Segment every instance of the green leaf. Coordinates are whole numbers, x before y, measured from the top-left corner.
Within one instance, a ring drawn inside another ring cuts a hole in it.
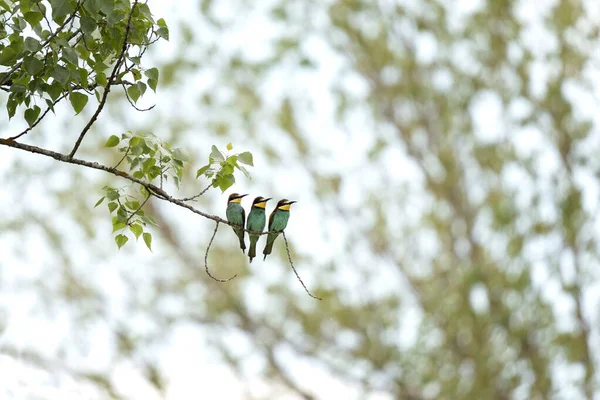
[[[234,156],[230,156],[226,159],[226,163],[233,167],[235,167],[237,163],[238,157],[237,155],[232,155]]]
[[[44,65],[42,61],[32,56],[27,56],[29,57],[25,57],[23,62],[24,64],[25,69],[28,74],[32,76],[36,75],[40,72],[42,71]]]
[[[136,103],[140,96],[140,90],[136,85],[132,85],[127,88],[127,93],[131,100],[135,103]]]
[[[55,80],[61,84],[63,88],[66,87],[70,77],[70,71],[66,68],[62,66],[58,65],[52,70],[52,76]]]
[[[112,201],[117,199],[121,196],[120,195],[118,191],[113,189],[110,189],[108,190],[106,195],[108,199]]]
[[[122,206],[120,206],[117,212],[117,216],[119,220],[125,223],[127,221],[128,217],[128,213],[124,207]]]
[[[137,210],[140,206],[140,205],[139,201],[135,200],[133,201],[129,201],[125,203],[125,206],[131,210]]]
[[[82,16],[80,20],[80,23],[82,31],[86,34],[90,34],[94,32],[95,31],[97,26],[96,22],[93,18],[86,16]]]
[[[222,168],[219,174],[223,176],[233,174],[234,170],[234,168],[233,166],[229,164],[225,164]]]
[[[17,53],[14,49],[10,47],[5,47],[0,54],[0,65],[4,65],[8,66],[11,65],[16,58],[17,57]]]
[[[124,229],[127,226],[126,223],[121,220],[118,217],[114,217],[113,220],[113,233],[120,230]]]
[[[148,84],[153,91],[156,92],[157,85],[158,81],[155,79],[148,79]]]
[[[153,217],[149,216],[142,216],[142,221],[144,221],[144,222],[158,227],[158,225],[156,221]]]
[[[72,92],[69,97],[69,99],[73,108],[77,115],[78,114],[83,110],[83,109],[89,100],[87,95],[82,93],[74,92]],[[112,147],[110,146],[105,146],[108,147]]]
[[[141,82],[137,82],[136,85],[138,88],[140,92],[141,96],[143,96],[145,94],[147,87],[145,83]]]
[[[115,202],[109,202],[108,205],[109,212],[112,214],[114,211],[114,210],[118,208],[118,204]]]
[[[135,81],[139,81],[142,77],[142,75],[138,69],[137,68],[133,68],[131,71],[131,72],[133,76]]]
[[[128,237],[124,235],[120,234],[116,236],[115,237],[115,241],[119,249],[128,242]]]
[[[55,101],[59,98],[63,91],[62,87],[58,82],[54,82],[49,86],[48,86],[46,91],[47,91],[51,98]]]
[[[15,100],[10,97],[9,98],[7,102],[7,112],[10,120],[15,114],[16,110],[16,108],[18,104]]]
[[[216,161],[223,161],[225,158],[215,145],[213,145],[211,149],[211,153],[209,157],[213,160]]]
[[[235,183],[235,179],[233,175],[226,175],[217,179],[219,188],[224,192]]]
[[[94,206],[95,209],[98,205],[99,205],[105,200],[105,196],[104,196],[100,198]]]
[[[253,166],[253,157],[251,153],[249,152],[243,152],[238,155],[238,161],[242,163],[251,166]]]
[[[78,56],[77,51],[70,47],[65,47],[62,49],[62,53],[63,59],[70,63],[74,65],[78,65]]]
[[[25,50],[27,50],[33,53],[38,51],[41,47],[39,41],[31,37],[27,37],[24,41],[24,46]]]
[[[119,144],[120,140],[116,135],[111,135],[108,139],[106,143],[105,142],[105,147],[114,147]]]
[[[156,159],[152,158],[148,158],[150,159],[145,160],[142,165],[142,170],[144,171],[148,171],[150,167],[154,166],[156,162]]]
[[[88,78],[89,72],[84,68],[78,68],[79,75],[80,79],[80,81],[83,87],[87,87],[88,85]]]
[[[196,177],[196,179],[202,175],[204,175],[206,172],[210,167],[210,165],[207,165],[197,170]]]
[[[105,73],[101,72],[97,72],[96,75],[95,81],[98,85],[102,86],[106,86],[107,84],[107,78]]]
[[[151,166],[148,172],[149,179],[152,180],[162,174],[162,169],[158,166]]]
[[[169,29],[166,27],[162,27],[158,29],[157,28],[156,34],[157,32],[158,36],[168,41],[169,39]]]
[[[37,119],[40,113],[41,109],[36,104],[36,106],[26,109],[24,115],[25,119],[31,128]]]
[[[29,23],[31,27],[33,27],[39,24],[43,18],[43,14],[39,12],[35,11],[29,11],[24,14],[24,19]]]
[[[141,225],[137,224],[133,224],[129,227],[131,231],[135,236],[137,240],[139,237],[143,232],[143,228]]]
[[[151,247],[152,239],[152,235],[148,232],[144,232],[143,235],[143,239],[148,248],[148,249],[152,251]]]
[[[183,153],[181,149],[178,148],[173,150],[172,155],[173,159],[183,161],[188,161],[188,157]]]
[[[74,11],[75,8],[71,2],[67,0],[50,0],[52,8],[52,17],[55,21],[59,20]]]
[[[231,142],[229,143],[228,143],[226,147],[228,151],[229,150],[232,150],[233,147]]]
[[[159,77],[159,70],[156,68],[151,68],[147,70],[143,73],[150,79],[153,79],[157,81],[158,81]]]
[[[98,15],[101,7],[101,0],[87,0],[82,3],[84,9],[88,11],[90,14],[94,15]]]

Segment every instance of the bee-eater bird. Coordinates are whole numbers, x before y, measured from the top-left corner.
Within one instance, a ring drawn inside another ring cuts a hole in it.
[[[274,242],[281,232],[286,228],[289,217],[289,212],[291,204],[298,202],[296,201],[290,201],[286,199],[282,199],[277,204],[269,218],[268,231],[270,232],[275,231],[279,233],[269,233],[267,236],[267,242],[263,252],[264,256],[263,261],[265,260],[267,255],[271,253]]]
[[[266,203],[272,198],[266,198],[259,196],[254,199],[252,207],[247,220],[247,228],[249,232],[250,245],[248,255],[251,263],[256,254],[256,244],[260,236],[259,234],[252,234],[251,232],[261,233],[262,233],[266,223],[266,218],[265,211]]]
[[[229,196],[227,205],[226,214],[227,220],[232,223],[241,227],[242,229],[232,227],[235,233],[239,239],[240,247],[244,254],[246,247],[244,237],[245,233],[243,229],[245,227],[245,211],[241,204],[242,198],[248,195],[246,194],[241,195],[237,193],[233,193]]]

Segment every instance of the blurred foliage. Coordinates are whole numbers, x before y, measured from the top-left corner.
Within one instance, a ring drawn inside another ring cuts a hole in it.
[[[329,2],[275,2],[268,16],[280,27],[265,58],[258,60],[221,49],[220,42],[240,21],[219,11],[215,1],[199,2],[197,21],[180,21],[181,50],[160,68],[165,89],[184,87],[185,75],[199,69],[211,71],[215,84],[198,90],[194,105],[201,110],[191,123],[176,116],[171,119],[173,139],[206,149],[205,140],[195,144],[191,138],[198,131],[217,137],[243,132],[276,170],[290,160],[311,177],[323,231],[332,230],[326,246],[342,249],[330,255],[300,253],[292,246],[293,257],[314,272],[323,302],[316,302],[291,288],[288,278],[268,280],[262,271],[247,272],[226,286],[209,282],[197,269],[197,255],[178,224],[164,209],[149,204],[177,265],[168,260],[169,273],[145,270],[143,283],[122,272],[131,291],[130,312],[144,314],[148,327],[142,332],[125,317],[118,335],[128,338],[116,359],[134,357],[158,390],[163,390],[165,369],[143,350],[157,342],[184,320],[206,329],[210,344],[242,379],[247,376],[249,358],[261,359],[257,375],[280,383],[303,399],[326,398],[312,384],[294,373],[295,362],[301,359],[350,385],[365,397],[383,393],[400,399],[508,399],[593,398],[597,390],[597,296],[593,296],[599,252],[597,235],[599,130],[590,113],[583,112],[582,102],[595,102],[598,24],[592,17],[595,1],[561,0],[531,9],[528,1],[490,1],[468,11],[442,0],[407,2],[336,0]],[[274,88],[263,88],[278,71],[297,77],[334,60],[339,65],[329,84],[337,126],[349,139],[356,135],[357,116],[363,119],[366,156],[355,170],[328,168],[320,140],[333,133],[311,131],[310,95],[286,75],[284,95],[276,97]],[[213,247],[211,258],[216,265],[238,265],[241,255],[229,244]],[[263,283],[269,300],[259,307],[252,302],[246,290]],[[399,159],[406,158],[415,172],[410,182],[398,183]],[[233,0],[230,7],[246,17],[258,4]],[[315,41],[329,49],[332,60],[322,60],[314,53]],[[358,205],[341,199],[359,181]],[[251,349],[250,355],[229,342],[234,333]],[[271,174],[254,181],[276,190]],[[208,162],[224,168],[227,158],[214,154]],[[199,38],[193,28],[200,26],[213,33]],[[282,154],[280,142],[293,149]],[[115,106],[112,116],[124,119]],[[276,134],[264,137],[267,127]]]

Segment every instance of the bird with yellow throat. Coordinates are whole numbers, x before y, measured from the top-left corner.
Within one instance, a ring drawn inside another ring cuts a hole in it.
[[[239,240],[240,246],[244,254],[246,248],[244,236],[245,218],[245,211],[241,204],[242,198],[248,195],[246,194],[231,193],[228,199],[226,213],[227,220],[232,223],[240,227],[241,228],[232,227],[235,233]]]
[[[266,216],[265,211],[266,203],[272,198],[266,198],[259,196],[254,199],[250,213],[249,213],[246,225],[249,233],[250,244],[248,254],[251,263],[256,254],[256,245],[261,233],[263,232],[266,222]]]
[[[263,260],[265,260],[267,255],[271,254],[274,242],[281,232],[286,228],[289,218],[290,212],[289,212],[291,204],[298,202],[296,201],[291,201],[287,199],[282,199],[277,204],[275,208],[270,215],[269,219],[268,230],[270,232],[275,232],[267,234],[267,242],[263,251],[264,256]]]

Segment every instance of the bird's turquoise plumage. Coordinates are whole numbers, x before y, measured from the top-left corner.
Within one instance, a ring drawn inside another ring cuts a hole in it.
[[[269,221],[268,231],[282,231],[286,228],[289,218],[290,213],[289,210],[284,210],[276,209],[272,214]],[[281,233],[269,233],[267,236],[267,242],[263,251],[264,257],[263,261],[269,253],[270,255],[271,253],[274,242]]]
[[[240,226],[244,229],[245,223],[245,211],[241,204],[236,202],[229,202],[226,211],[226,216],[228,221],[232,223]],[[246,248],[244,237],[244,230],[237,228],[233,228],[234,232],[238,236],[242,252],[244,252]]]
[[[263,251],[264,256],[263,260],[265,260],[267,255],[271,254],[273,245],[275,240],[286,227],[289,219],[290,214],[289,210],[291,205],[297,201],[291,201],[287,199],[281,199],[276,206],[269,218],[268,229],[269,232],[276,232],[274,233],[268,233],[267,242]]]
[[[262,233],[264,229],[266,222],[265,208],[258,207],[253,205],[253,206],[248,216],[247,223],[247,229],[253,232]],[[249,239],[250,241],[248,255],[251,263],[256,254],[256,244],[260,236],[260,235],[249,233]]]

